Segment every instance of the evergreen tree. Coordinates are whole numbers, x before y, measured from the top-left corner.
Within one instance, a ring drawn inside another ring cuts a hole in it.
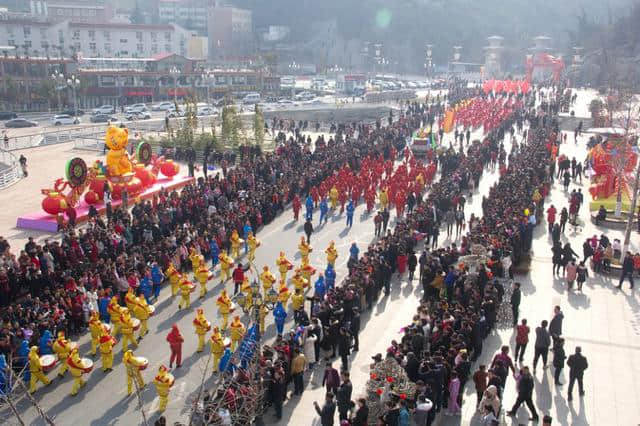
[[[254,110],[253,130],[254,134],[255,142],[257,145],[262,146],[264,142],[264,138],[265,132],[264,127],[265,123],[263,113],[256,103]]]

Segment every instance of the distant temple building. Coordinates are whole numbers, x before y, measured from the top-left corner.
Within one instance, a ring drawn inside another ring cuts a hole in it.
[[[485,53],[485,61],[483,69],[483,77],[487,79],[498,78],[502,77],[502,68],[501,64],[502,60],[502,53],[504,48],[502,45],[503,37],[495,35],[487,38],[489,44],[483,48]]]

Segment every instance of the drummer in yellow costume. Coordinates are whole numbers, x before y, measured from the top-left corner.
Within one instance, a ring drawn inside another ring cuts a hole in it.
[[[186,276],[182,276],[180,283],[180,291],[181,299],[179,303],[179,309],[182,309],[183,307],[188,308],[190,307],[190,301],[191,293],[194,287],[193,283],[186,278]]]
[[[236,259],[239,258],[239,248],[243,241],[239,236],[238,232],[234,229],[230,237],[231,249],[231,256]]]
[[[308,263],[309,261],[309,255],[311,251],[312,253],[312,248],[310,244],[306,242],[306,241],[305,237],[301,237],[301,240],[298,246],[302,261],[302,263]]]
[[[36,385],[38,381],[39,381],[48,386],[52,382],[46,376],[43,372],[42,366],[40,361],[40,357],[38,351],[38,346],[32,346],[29,353],[28,357],[29,361],[29,368],[31,376],[30,379],[30,387],[29,391],[32,395],[36,390]]]
[[[304,302],[305,300],[303,292],[301,289],[296,289],[294,294],[291,298],[292,302],[292,309],[295,311],[302,309],[304,306]]]
[[[235,316],[233,320],[230,325],[231,350],[234,351],[236,348],[239,341],[241,341],[245,333],[245,328],[241,321],[239,316]]]
[[[286,282],[282,281],[281,279],[278,294],[278,301],[282,303],[283,307],[286,311],[287,306],[290,296],[290,291],[287,286]]]
[[[331,209],[335,209],[337,206],[339,194],[337,187],[334,185],[329,192],[329,196],[331,204]]]
[[[67,358],[66,362],[69,367],[70,372],[73,378],[74,378],[74,382],[72,387],[71,394],[73,396],[77,395],[80,388],[87,383],[82,379],[82,374],[84,374],[86,366],[83,363],[79,355],[77,348],[74,348],[71,352],[69,357]]]
[[[164,412],[167,406],[169,390],[173,385],[176,379],[170,374],[165,366],[161,365],[156,376],[155,377],[153,382],[156,388],[159,398],[158,412]]]
[[[248,261],[252,264],[255,259],[255,254],[256,250],[260,245],[260,241],[254,236],[253,232],[249,231],[247,239],[248,251]]]
[[[316,269],[311,266],[308,262],[303,261],[299,269],[301,274],[307,281],[309,284],[311,281],[311,276],[315,274],[316,270]]]
[[[93,311],[90,316],[89,325],[91,336],[91,355],[96,355],[100,337],[102,336],[103,330],[103,325],[99,318],[98,312]]]
[[[137,303],[137,296],[136,296],[132,287],[130,287],[125,295],[125,304],[127,308],[128,308],[130,312],[133,312],[134,307]]]
[[[112,369],[113,361],[113,348],[116,344],[116,340],[109,333],[108,329],[105,327],[103,327],[103,333],[100,339],[100,349],[102,364],[102,370],[106,372]]]
[[[295,271],[294,275],[292,278],[292,282],[294,286],[294,289],[297,290],[304,291],[305,288],[309,286],[309,281],[304,278],[301,273],[301,269],[297,268]]]
[[[127,395],[131,395],[133,391],[133,380],[136,380],[138,387],[142,388],[145,384],[139,369],[146,364],[141,360],[134,356],[132,350],[127,350],[123,356],[123,364],[125,365],[127,376]]]
[[[204,348],[205,342],[205,336],[207,332],[211,329],[211,325],[209,321],[205,317],[203,309],[199,308],[197,311],[196,317],[193,321],[193,325],[195,326],[195,332],[198,337],[198,343],[197,352],[202,352]]]
[[[388,194],[386,188],[382,188],[379,194],[379,201],[382,209],[384,209],[388,208],[389,202]]]
[[[57,339],[53,342],[53,350],[56,354],[61,363],[60,369],[58,373],[59,376],[64,376],[64,374],[68,368],[66,361],[71,351],[71,345],[69,341],[65,337],[65,333],[59,330]]]
[[[325,251],[325,252],[327,256],[327,263],[335,267],[335,262],[338,256],[337,250],[336,250],[334,241],[331,241],[328,247]]]
[[[267,291],[273,287],[273,285],[276,281],[276,280],[275,276],[271,273],[267,265],[263,267],[263,272],[260,274],[260,278],[265,295],[266,295]]]
[[[224,252],[219,253],[220,269],[220,278],[223,283],[228,280],[231,276],[231,269],[234,264],[234,259],[229,256]]]
[[[170,263],[166,271],[166,274],[169,278],[170,283],[171,287],[171,292],[172,296],[177,296],[179,289],[179,283],[181,278],[181,274],[177,271],[172,263]]]
[[[195,270],[195,275],[197,279],[200,284],[200,291],[199,298],[204,298],[206,294],[207,290],[207,282],[211,277],[210,272],[205,263],[203,261],[199,266],[197,270]]]
[[[123,308],[122,313],[120,317],[121,328],[122,334],[122,346],[123,352],[127,350],[130,343],[137,347],[138,345],[136,340],[134,337],[134,325],[133,320],[129,312],[128,308]]]
[[[245,277],[241,286],[241,291],[245,294],[246,298],[245,304],[244,308],[248,310],[249,311],[253,305],[253,291],[248,277],[245,276]]]
[[[109,313],[111,321],[113,325],[113,329],[112,332],[114,336],[117,335],[120,329],[120,322],[119,317],[120,319],[121,311],[122,307],[118,304],[118,296],[113,296],[110,300],[107,308],[107,312]]]
[[[226,330],[228,323],[228,316],[231,310],[231,306],[232,302],[227,293],[226,289],[223,289],[219,297],[217,298],[216,303],[218,307],[218,310],[221,315],[223,319],[222,324],[222,330]]]
[[[285,280],[286,282],[286,276],[288,271],[291,269],[292,265],[290,261],[285,257],[285,254],[282,250],[279,254],[279,256],[276,261],[276,267],[277,265],[281,276],[281,280]]]
[[[213,332],[210,339],[211,341],[211,351],[213,358],[213,368],[214,372],[218,370],[220,360],[223,354],[225,349],[224,340],[220,331],[219,327],[214,327]]]
[[[200,265],[201,264],[201,260],[200,255],[196,249],[191,247],[189,257],[192,267],[192,271],[196,271]]]
[[[138,297],[136,305],[134,307],[133,312],[136,317],[140,322],[139,338],[142,339],[148,332],[148,320],[150,316],[152,311],[151,307],[147,303],[145,297],[141,296],[142,297]]]

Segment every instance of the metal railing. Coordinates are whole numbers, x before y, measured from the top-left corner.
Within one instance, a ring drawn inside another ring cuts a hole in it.
[[[6,167],[0,170],[0,189],[7,188],[21,179],[23,175],[21,167],[17,159],[13,153],[4,150],[0,150],[0,163]]]

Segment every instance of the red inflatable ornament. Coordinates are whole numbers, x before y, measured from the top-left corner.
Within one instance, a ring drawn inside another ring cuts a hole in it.
[[[41,205],[43,210],[49,214],[56,215],[65,211],[68,207],[65,199],[60,193],[56,192],[49,192],[43,200]]]
[[[376,391],[377,395],[380,395],[378,396],[382,395],[383,391],[383,389],[379,388],[377,388]]]
[[[150,171],[142,164],[137,164],[135,170],[135,175],[141,182],[143,188],[146,188],[150,186],[153,182],[152,175]]]
[[[86,191],[84,198],[86,203],[91,205],[93,204],[97,204],[100,200],[100,198],[98,194],[94,191],[90,189],[87,193]]]
[[[89,189],[95,193],[100,201],[104,198],[104,183],[107,182],[106,177],[103,175],[97,175],[91,182],[89,186]]]
[[[404,393],[402,393],[399,395],[400,399],[405,400],[407,397],[408,396]]]
[[[161,164],[160,169],[161,173],[166,176],[169,178],[173,178],[179,171],[179,166],[171,160],[166,160]]]
[[[377,378],[377,374],[373,373],[372,374],[371,372],[370,377],[372,380],[376,380]]]

